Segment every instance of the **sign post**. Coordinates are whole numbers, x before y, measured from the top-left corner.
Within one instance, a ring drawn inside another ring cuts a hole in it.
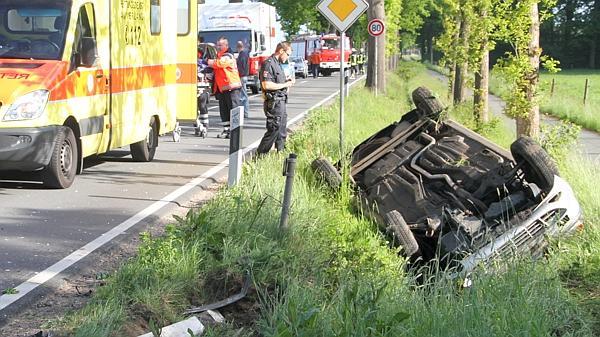
[[[369,5],[365,0],[321,0],[317,6],[318,11],[327,18],[328,21],[335,26],[340,33],[340,103],[340,120],[339,135],[340,159],[344,160],[345,156],[343,146],[344,112],[345,80],[345,56],[346,38],[345,31],[365,12]]]
[[[377,19],[372,19],[368,24],[368,31],[370,35],[374,37],[375,41],[374,60],[374,76],[375,92],[375,96],[379,95],[378,94],[378,43],[379,37],[385,30],[385,25],[381,20]]]

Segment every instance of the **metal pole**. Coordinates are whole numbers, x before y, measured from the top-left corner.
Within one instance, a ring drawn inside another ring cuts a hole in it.
[[[555,87],[555,80],[553,77],[551,85],[551,97],[553,96]]]
[[[344,64],[345,54],[344,56],[345,50],[344,46],[345,44],[345,31],[341,31],[340,56],[340,110],[339,138],[340,158],[344,158],[343,141],[344,119],[344,98],[345,88],[344,84],[345,80],[345,73]]]
[[[583,101],[584,105],[586,105],[588,90],[588,83],[589,79],[586,78],[585,85],[584,93],[584,97]]]
[[[293,153],[291,153],[284,163],[283,174],[286,178],[283,201],[282,204],[282,211],[280,221],[280,229],[284,230],[288,228],[288,223],[289,211],[291,203],[291,199],[293,188],[293,182],[295,174],[295,170],[297,155]]]
[[[374,61],[374,76],[375,92],[375,96],[378,96],[378,36],[375,36],[375,42]]]

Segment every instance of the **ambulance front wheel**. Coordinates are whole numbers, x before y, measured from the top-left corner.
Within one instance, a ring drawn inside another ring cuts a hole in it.
[[[75,178],[78,160],[78,148],[73,131],[68,127],[61,126],[54,141],[54,146],[51,158],[49,164],[42,172],[42,180],[45,185],[51,188],[63,189],[71,186]]]
[[[158,128],[156,120],[153,116],[150,122],[148,134],[144,140],[135,143],[130,145],[130,149],[133,160],[139,162],[148,162],[153,160],[156,150],[158,143]]]

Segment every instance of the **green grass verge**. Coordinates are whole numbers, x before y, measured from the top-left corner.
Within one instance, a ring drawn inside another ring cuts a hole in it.
[[[310,161],[320,154],[338,160],[337,106],[312,111],[301,131],[294,134],[289,141],[289,150],[299,154],[289,232],[280,232],[278,225],[284,179],[281,175],[281,164],[285,155],[273,154],[245,165],[242,183],[234,189],[222,189],[211,202],[169,227],[165,236],[153,239],[145,234],[138,256],[109,278],[106,286],[100,288],[86,308],[49,324],[68,335],[79,336],[132,336],[180,319],[184,308],[221,299],[239,290],[246,274],[252,275],[253,287],[247,298],[223,310],[234,321],[226,326],[209,329],[208,336],[447,336],[592,336],[599,331],[591,320],[597,301],[586,301],[583,294],[597,291],[599,237],[597,227],[599,194],[584,179],[597,179],[599,173],[592,168],[587,178],[579,177],[581,173],[568,171],[567,176],[582,198],[589,218],[588,230],[576,239],[560,243],[548,262],[515,264],[510,270],[499,275],[482,273],[475,275],[473,288],[462,288],[454,282],[433,277],[420,287],[402,270],[404,262],[372,223],[352,212],[351,191],[347,186],[334,196],[311,174]],[[365,89],[355,88],[347,102],[345,141],[348,149],[409,110],[409,93],[418,85],[429,86],[436,94],[444,94],[445,85],[425,75],[423,66],[415,63],[404,63],[397,75],[388,76],[388,95],[375,98]],[[585,285],[576,282],[585,278]]]
[[[540,111],[554,116],[592,130],[600,131],[600,71],[596,70],[563,70],[556,74],[550,74],[542,72],[540,76]],[[491,91],[500,96],[506,92],[506,88],[502,84],[502,80],[497,76],[492,75],[490,82]],[[583,104],[585,80],[589,80],[587,99],[587,104]],[[553,94],[551,94],[552,80],[554,79],[555,85]]]

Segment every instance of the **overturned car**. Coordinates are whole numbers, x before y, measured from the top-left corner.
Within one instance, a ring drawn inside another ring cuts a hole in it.
[[[512,144],[509,152],[453,121],[442,119],[442,106],[429,90],[421,87],[415,90],[412,95],[416,108],[403,116],[400,120],[386,127],[354,148],[351,161],[350,176],[355,186],[358,206],[403,248],[403,252],[413,261],[428,261],[436,259],[444,266],[456,268],[465,274],[479,264],[488,264],[494,260],[522,254],[541,255],[547,246],[546,237],[568,234],[581,225],[582,212],[571,188],[559,175],[557,167],[548,154],[532,139],[522,136]],[[313,161],[313,168],[334,186],[339,185],[341,178],[333,165],[321,158]]]

